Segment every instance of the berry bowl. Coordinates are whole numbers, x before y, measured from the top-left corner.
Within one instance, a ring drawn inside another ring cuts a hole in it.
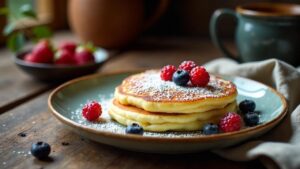
[[[109,56],[109,52],[104,49],[98,47],[94,53],[95,58],[95,62],[81,65],[59,65],[43,63],[35,63],[25,62],[24,57],[31,51],[24,51],[19,53],[15,55],[15,64],[22,70],[33,77],[35,79],[45,82],[60,82],[68,80],[77,77],[85,75],[90,74],[96,71],[108,60]]]

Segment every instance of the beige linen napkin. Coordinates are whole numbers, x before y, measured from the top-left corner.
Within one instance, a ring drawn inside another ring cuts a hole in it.
[[[285,96],[288,102],[289,107],[289,111],[288,115],[280,124],[265,135],[251,141],[225,149],[213,151],[223,157],[231,160],[240,161],[246,161],[258,158],[262,161],[267,168],[297,169],[300,169],[300,71],[286,63],[275,59],[271,59],[263,61],[240,64],[238,64],[234,61],[227,59],[218,59],[204,65],[208,71],[220,74],[241,76],[258,81],[273,87]]]

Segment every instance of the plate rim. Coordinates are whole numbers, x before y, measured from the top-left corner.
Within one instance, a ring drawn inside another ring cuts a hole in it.
[[[277,117],[268,122],[252,127],[233,132],[224,133],[220,133],[213,135],[203,135],[188,137],[156,137],[140,135],[128,134],[121,134],[98,130],[78,123],[64,116],[55,110],[51,102],[55,95],[57,93],[67,87],[82,81],[91,79],[96,78],[102,78],[106,76],[111,76],[121,74],[132,73],[130,74],[141,72],[145,70],[143,68],[142,70],[122,71],[111,72],[103,73],[97,73],[80,77],[66,82],[55,88],[50,94],[48,98],[48,106],[50,113],[54,115],[59,121],[68,126],[81,130],[85,130],[86,132],[90,132],[94,134],[112,138],[117,139],[129,140],[134,141],[159,142],[208,142],[212,140],[218,140],[224,138],[229,139],[227,138],[238,137],[244,134],[248,133],[252,133],[262,131],[273,125],[272,129],[276,125],[286,116],[288,109],[287,102],[284,96],[273,88],[267,85],[257,81],[247,78],[238,76],[230,75],[224,75],[222,76],[235,77],[253,81],[267,87],[269,89],[279,97],[283,105],[283,109]]]

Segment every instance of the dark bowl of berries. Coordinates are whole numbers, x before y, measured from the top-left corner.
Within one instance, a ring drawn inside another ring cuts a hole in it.
[[[37,43],[31,50],[25,51],[18,53],[15,57],[15,62],[18,67],[22,70],[36,79],[45,82],[60,82],[68,80],[77,77],[93,73],[99,69],[101,65],[107,61],[109,57],[109,53],[105,50],[101,48],[97,48],[90,44],[85,44],[79,45],[73,42],[65,42],[60,44],[58,48],[54,48],[49,40],[42,40]]]

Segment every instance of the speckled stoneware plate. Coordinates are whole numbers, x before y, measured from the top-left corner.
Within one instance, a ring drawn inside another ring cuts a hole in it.
[[[260,136],[268,131],[281,121],[286,114],[287,110],[287,105],[283,96],[271,88],[258,82],[240,77],[226,76],[223,78],[233,81],[237,86],[239,94],[237,98],[238,102],[245,99],[250,99],[255,101],[257,105],[256,110],[261,111],[260,118],[260,125],[253,127],[245,128],[237,132],[225,133],[207,136],[201,134],[200,130],[196,132],[169,132],[163,133],[145,132],[143,136],[135,135],[125,134],[125,127],[115,122],[110,120],[107,111],[109,101],[113,96],[114,88],[121,83],[123,79],[134,72],[129,73],[98,74],[82,77],[68,82],[60,86],[51,93],[48,100],[48,105],[52,113],[57,119],[70,128],[76,133],[92,140],[102,143],[130,150],[145,152],[164,153],[183,153],[194,152],[225,147],[239,143],[248,139]],[[81,108],[88,100],[96,100],[101,102],[103,109],[102,120],[98,122],[87,122],[81,115]]]

